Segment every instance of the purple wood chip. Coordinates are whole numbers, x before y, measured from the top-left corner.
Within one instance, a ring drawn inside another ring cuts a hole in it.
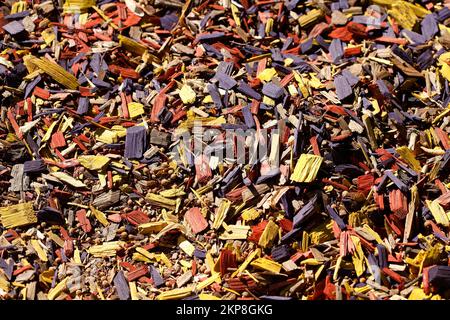
[[[216,108],[221,109],[223,108],[223,103],[219,92],[217,87],[213,84],[208,84],[207,86],[207,90],[211,97]]]
[[[450,18],[450,9],[447,7],[443,7],[443,9],[439,10],[437,13],[437,19],[440,21],[438,22],[442,22],[447,19]]]
[[[329,47],[329,52],[331,56],[332,60],[334,64],[338,63],[342,58],[344,55],[344,49],[342,41],[339,39],[333,39]]]
[[[349,2],[348,4],[348,0],[339,0],[339,6],[341,10],[345,9],[349,9],[350,7]]]
[[[281,241],[283,243],[287,241],[297,234],[301,229],[300,227],[298,228],[294,228],[290,231],[284,235],[282,236]]]
[[[89,106],[89,99],[86,97],[80,97],[77,109],[77,114],[82,115],[88,112]]]
[[[233,71],[234,66],[233,62],[227,62],[224,61],[220,62],[217,68],[216,73],[217,74],[221,73],[225,74],[229,76],[231,76],[231,75]]]
[[[331,218],[336,222],[338,226],[341,230],[345,230],[347,226],[343,220],[333,208],[329,205],[327,205],[326,208]]]
[[[271,98],[277,99],[277,98],[281,97],[284,93],[284,89],[281,87],[280,87],[272,82],[271,82],[264,84],[262,91],[263,94]]]
[[[369,24],[369,20],[371,17],[363,15],[356,15],[352,17],[352,21],[355,23],[363,24],[365,25]]]
[[[233,78],[226,74],[222,73],[218,73],[215,77],[219,82],[219,87],[224,89],[229,90],[233,88],[237,83],[237,81]]]
[[[27,10],[23,11],[8,15],[4,17],[5,19],[10,20],[17,19],[21,19],[25,17],[30,15],[31,11],[32,10]]]
[[[200,41],[201,42],[203,41],[216,40],[225,36],[225,33],[223,32],[214,32],[212,33],[208,33],[202,34],[198,36],[197,35],[196,41]]]
[[[116,275],[114,278],[113,282],[120,300],[128,300],[130,297],[130,291],[129,287],[128,282],[126,279],[122,270],[120,270]]]
[[[223,59],[223,56],[221,52],[214,47],[206,43],[201,44],[206,51],[206,54],[209,56],[214,56],[221,60]]]
[[[377,244],[376,247],[377,247],[378,255],[378,264],[380,268],[383,268],[388,267],[387,254],[387,250],[385,246],[381,244]]]
[[[421,28],[422,34],[425,38],[427,40],[431,39],[434,36],[439,32],[439,30],[436,18],[433,14],[429,14],[422,20],[421,24]]]
[[[9,281],[10,279],[11,281],[12,277],[14,268],[14,260],[13,260],[10,258],[6,260],[0,258],[0,268],[3,269],[5,274]]]
[[[54,274],[52,278],[51,288],[54,288],[56,285],[58,276],[58,272],[54,272]]]
[[[418,173],[399,162],[397,162],[396,165],[401,169],[404,171],[410,176],[414,178],[416,178],[418,177]],[[391,157],[390,159],[392,159]]]
[[[273,260],[277,261],[277,262],[286,260],[290,257],[290,253],[289,246],[287,245],[280,245],[282,246],[277,246],[272,248],[271,252],[271,256]]]
[[[377,283],[381,283],[381,274],[380,267],[379,269],[377,258],[373,255],[375,254],[370,253],[368,256],[368,262],[370,266],[371,272],[374,276],[375,280]]]
[[[450,286],[450,266],[438,265],[437,265],[430,267],[428,270],[428,279],[430,283],[438,288],[444,288],[442,289],[449,288]]]
[[[395,33],[395,32],[391,26],[390,26],[384,30],[382,34],[382,36],[395,38],[398,36]]]
[[[382,193],[384,190],[386,186],[389,179],[387,175],[385,174],[384,174],[381,179],[381,180],[378,185],[377,188],[377,193]]]
[[[338,99],[342,100],[352,95],[353,91],[351,86],[348,82],[345,76],[341,75],[336,75],[334,79],[334,84],[336,88],[336,92]]]
[[[23,25],[21,22],[15,21],[13,21],[7,24],[2,27],[5,31],[12,35],[15,35],[20,33],[24,31],[25,30]]]
[[[345,78],[349,84],[349,85],[353,86],[357,84],[359,82],[359,78],[355,76],[347,69],[346,69],[342,71],[342,74]]]
[[[104,117],[105,113],[103,110],[102,112],[101,112],[92,119],[93,122],[99,122],[102,117]]]
[[[174,13],[166,15],[160,18],[160,22],[163,29],[167,30],[171,30],[174,28],[178,21],[179,17]]]
[[[386,97],[389,97],[390,95],[390,93],[389,89],[384,81],[380,79],[381,80],[377,80],[376,82],[381,94]]]
[[[356,176],[364,174],[364,170],[363,170],[357,166],[352,164],[341,164],[335,166],[335,172],[340,173],[345,175]]]
[[[313,47],[313,39],[311,38],[305,41],[300,44],[301,51],[302,53],[306,53],[312,49]]]
[[[206,14],[203,18],[200,23],[200,28],[203,29],[205,28],[208,22],[211,18],[212,16],[212,12],[210,12]]]
[[[89,65],[90,65],[94,72],[98,75],[102,72],[100,71],[104,71],[108,70],[108,66],[104,59],[103,59],[99,53],[95,53],[92,57]],[[81,60],[81,58],[86,54],[82,54],[84,55],[79,55]]]
[[[238,129],[244,130],[248,129],[247,125],[243,124],[238,124],[224,123],[226,124],[221,124],[221,128],[225,130],[240,130]]]
[[[335,2],[331,3],[330,9],[331,11],[335,11],[340,10],[340,4],[338,2]]]
[[[285,38],[283,45],[281,49],[281,51],[283,51],[287,50],[292,43],[293,43],[293,39],[291,38],[287,38],[286,40]]]
[[[26,141],[28,144],[30,148],[33,152],[35,155],[36,153],[37,158],[40,158],[39,153],[39,146],[37,142],[33,139],[33,137],[30,132],[28,132],[25,137]],[[38,140],[38,141],[40,145],[40,140]]]
[[[245,82],[241,80],[238,85],[238,86],[236,90],[241,93],[252,98],[257,100],[261,100],[261,95],[248,84]]]
[[[317,200],[317,195],[315,195],[307,204],[302,207],[294,217],[293,220],[293,227],[295,228],[300,226],[306,222],[314,214],[316,206]]]
[[[270,171],[263,175],[259,177],[255,183],[257,185],[266,182],[266,181],[275,177],[279,175],[280,173],[281,172],[279,168],[274,168],[270,170]]]
[[[385,172],[387,176],[404,194],[408,193],[409,189],[407,185],[405,184],[389,170],[385,171]]]
[[[280,49],[278,48],[271,48],[271,50],[270,50],[272,55],[271,56],[272,60],[275,61],[280,62],[284,62],[284,58],[282,54]]]
[[[201,259],[205,259],[206,257],[206,251],[200,250],[196,248],[193,255],[197,258]]]
[[[433,55],[432,50],[428,49],[430,50],[425,50],[417,59],[417,63],[421,70],[424,70],[431,66],[434,62],[435,60],[433,57]]]
[[[234,179],[235,178],[237,178],[239,173],[240,168],[238,166],[231,171],[223,178],[222,183],[226,185],[227,184],[231,183]]]
[[[71,67],[74,64],[80,61],[85,57],[86,57],[86,54],[84,53],[81,53],[77,54],[74,58],[70,60],[68,65]],[[91,66],[94,70],[94,66],[92,65]],[[95,54],[92,56],[98,55],[100,54]],[[96,72],[98,71],[93,70]]]
[[[150,266],[150,274],[152,279],[155,286],[155,287],[159,287],[165,284],[165,283],[164,279],[163,279],[158,271],[154,266]]]
[[[287,9],[291,11],[295,9],[300,0],[285,0],[285,5]]]
[[[288,193],[286,193],[281,197],[280,202],[282,209],[283,207],[285,217],[290,219],[293,217],[294,213],[294,209],[292,203],[293,202],[289,200]]]
[[[249,129],[255,127],[255,124],[252,113],[251,112],[249,107],[248,106],[244,106],[246,107],[243,107],[241,111],[242,111],[244,117],[245,123]]]
[[[140,126],[129,127],[126,131],[125,150],[124,156],[127,158],[141,158],[145,150],[147,142],[147,135],[145,127]]]
[[[318,35],[315,39],[320,46],[325,50],[329,51],[329,48],[330,44],[326,42],[324,38],[322,36]]]
[[[112,87],[112,85],[104,81],[94,77],[94,78],[91,79],[92,83],[97,87],[103,88],[107,88],[108,89]]]
[[[24,98],[27,98],[31,93],[36,86],[41,80],[42,79],[40,75],[39,75],[29,83],[28,84],[25,89],[25,93]]]
[[[258,23],[258,37],[259,37],[263,39],[264,39],[266,35],[265,28],[266,30],[266,25],[267,24],[259,22],[261,23]]]
[[[46,165],[42,159],[39,160],[25,161],[23,171],[24,169],[24,173],[33,173],[42,172],[48,169]]]
[[[426,42],[426,37],[420,34],[410,30],[404,29],[401,31],[401,35],[402,35],[408,38],[412,41],[413,44],[422,44]]]

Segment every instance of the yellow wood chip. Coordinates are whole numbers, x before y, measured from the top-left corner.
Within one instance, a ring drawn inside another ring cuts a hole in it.
[[[160,192],[160,195],[167,198],[172,198],[182,196],[186,194],[183,190],[182,188],[173,188],[175,189],[170,189]]]
[[[171,268],[173,266],[171,262],[168,258],[164,253],[160,253],[162,254],[156,255],[156,257],[158,261],[162,261],[166,266],[166,267]]]
[[[47,233],[48,237],[51,239],[57,244],[61,247],[64,247],[64,240],[62,239],[57,235],[50,231],[50,232]]]
[[[81,255],[80,250],[76,249],[75,248],[73,258],[75,263],[80,264],[82,264]]]
[[[0,208],[0,223],[6,228],[11,228],[37,223],[37,217],[34,211],[33,206],[33,201],[24,203],[13,205],[6,207]]]
[[[217,281],[220,281],[220,273],[217,273],[196,285],[195,289],[198,291],[200,291],[207,287],[213,283]]]
[[[279,230],[279,228],[273,221],[269,221],[260,237],[258,244],[260,246],[264,248],[265,248],[271,245],[276,238],[278,234]]]
[[[262,81],[268,82],[272,80],[273,77],[277,75],[277,72],[275,68],[268,68],[259,73],[257,77]]]
[[[427,200],[426,199],[426,203],[436,222],[437,223],[443,226],[447,227],[450,225],[448,216],[442,206],[440,205],[438,200],[437,199],[433,201]]]
[[[146,199],[150,204],[161,207],[171,210],[174,210],[176,205],[176,201],[172,199],[166,198],[162,196],[153,193],[149,193],[148,195],[147,193]]]
[[[68,88],[72,90],[76,90],[79,86],[77,78],[72,74],[65,70],[64,68],[50,60],[45,58],[38,58],[31,55],[27,55],[23,57],[24,63],[30,72],[34,71],[35,69],[39,69],[43,71],[50,76],[56,81]]]
[[[58,121],[54,121],[50,126],[43,137],[41,141],[41,145],[44,141],[45,142],[50,138],[52,134],[54,129],[58,123]]]
[[[192,256],[195,250],[195,247],[187,240],[183,240],[179,245],[179,246],[184,252],[190,256]]]
[[[36,252],[40,260],[46,262],[48,261],[47,254],[40,244],[38,240],[34,239],[30,241],[32,246]]]
[[[130,102],[127,107],[128,107],[130,117],[133,118],[137,117],[145,113],[144,108],[144,106],[140,103],[134,102]]]
[[[297,182],[304,182],[309,183],[313,181],[316,177],[322,163],[323,158],[319,156],[308,154],[302,154],[296,164],[294,171],[291,176],[291,180]]]
[[[78,157],[78,160],[82,166],[90,170],[95,170],[95,171],[104,169],[106,166],[111,160],[111,159],[105,156],[99,155],[83,155]]]
[[[66,285],[69,279],[69,277],[67,277],[60,282],[53,288],[49,291],[47,296],[49,300],[53,300],[59,296],[63,291],[66,287]]]
[[[323,14],[323,11],[320,9],[311,9],[307,14],[301,15],[298,19],[298,21],[301,27],[307,26],[309,24],[315,21],[320,18]]]
[[[256,219],[260,216],[261,212],[257,210],[258,209],[252,207],[252,208],[245,209],[242,213],[242,219],[245,221],[251,221]]]
[[[132,300],[139,300],[137,292],[137,288],[136,283],[135,281],[131,281],[133,282],[129,282],[130,291],[131,299]]]
[[[97,209],[92,206],[90,206],[90,208],[92,212],[98,221],[104,225],[104,226],[108,226],[110,224],[108,220],[107,219],[106,215],[101,211]]]
[[[257,249],[248,255],[246,259],[231,276],[231,278],[241,274],[247,267],[257,255],[260,255],[261,251],[261,249],[259,248]]]
[[[430,299],[432,295],[431,293],[427,295],[421,288],[414,288],[411,292],[408,298],[408,300],[428,300]]]
[[[213,224],[213,228],[215,229],[219,229],[224,221],[231,206],[231,201],[227,199],[222,199],[222,200],[216,212],[215,217]]]
[[[49,174],[64,182],[76,188],[82,188],[87,186],[82,182],[78,180],[63,172],[53,172]]]
[[[249,264],[251,265],[251,266],[268,271],[276,274],[280,273],[282,266],[282,265],[274,261],[264,258],[259,258]]]
[[[149,259],[152,260],[155,258],[155,254],[153,253],[151,253],[145,249],[141,247],[137,247],[136,250],[139,253]]]
[[[401,158],[402,159],[406,161],[415,171],[419,171],[421,170],[421,166],[419,161],[415,158],[414,154],[407,146],[403,146],[396,149],[396,150],[399,154]]]
[[[250,230],[250,226],[235,225],[231,225],[226,227],[226,231],[222,233],[219,237],[219,239],[224,240],[243,240],[247,239],[248,234]]]
[[[186,85],[183,85],[179,92],[179,95],[184,104],[190,104],[194,103],[196,98],[196,94],[195,92],[189,85],[185,84]]]
[[[102,129],[99,129],[98,131],[97,129],[94,135],[97,141],[102,142],[107,144],[111,144],[119,142],[118,141],[118,135],[115,131]]]
[[[125,243],[121,241],[113,241],[111,242],[106,242],[102,243],[104,244],[91,246],[88,250],[89,253],[96,257],[102,257],[115,256],[117,250],[121,249],[121,246]]]
[[[365,269],[365,259],[364,254],[362,250],[361,243],[359,238],[355,236],[350,236],[353,243],[356,249],[355,250],[352,256],[352,258],[353,264],[355,268],[356,274],[358,277],[362,275],[364,273]]]
[[[397,1],[392,5],[392,9],[388,10],[388,14],[394,18],[403,28],[410,30],[412,30],[418,19],[413,9],[404,2],[406,1]]]
[[[148,234],[160,232],[162,229],[168,225],[168,223],[164,221],[155,221],[157,222],[152,222],[141,224],[138,227],[138,232],[144,234]]]
[[[221,299],[211,294],[198,294],[199,300],[221,300]]]
[[[186,288],[182,288],[166,291],[157,296],[156,300],[167,300],[180,299],[191,295],[192,293],[192,288],[188,288],[190,287]]]

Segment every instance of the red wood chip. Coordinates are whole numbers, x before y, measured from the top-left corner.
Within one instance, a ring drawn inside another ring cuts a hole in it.
[[[208,227],[208,224],[206,220],[203,216],[200,209],[201,208],[195,207],[191,209],[186,212],[185,217],[185,218],[187,222],[191,228],[194,234],[196,234],[204,230]]]

